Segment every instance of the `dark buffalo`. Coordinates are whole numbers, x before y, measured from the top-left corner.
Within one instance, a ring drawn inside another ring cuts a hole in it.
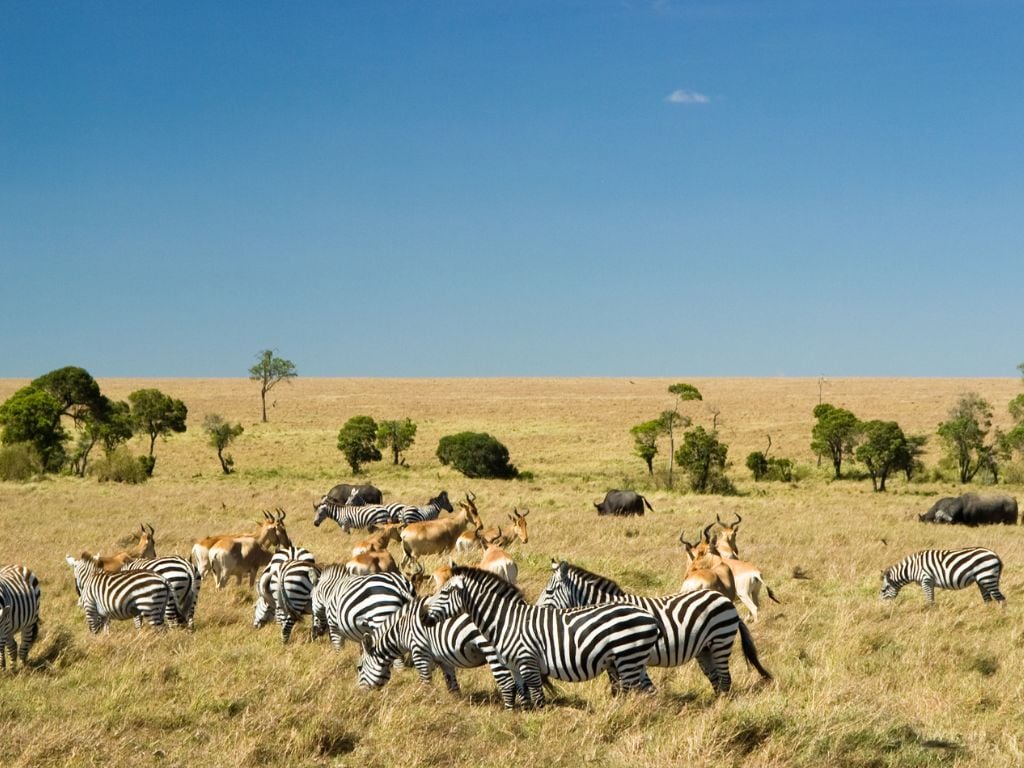
[[[1018,521],[1018,505],[1016,499],[1005,495],[982,497],[974,493],[968,493],[958,497],[946,497],[939,500],[924,514],[919,516],[919,521],[971,525],[1002,523],[1015,525]]]
[[[632,491],[612,490],[607,492],[603,501],[599,503],[593,503],[599,515],[617,515],[621,516],[634,515],[644,515],[644,506],[654,512],[646,498]]]
[[[379,489],[369,484],[363,485],[338,484],[329,491],[326,498],[334,503],[342,505],[361,506],[372,504],[381,504],[383,497]]]

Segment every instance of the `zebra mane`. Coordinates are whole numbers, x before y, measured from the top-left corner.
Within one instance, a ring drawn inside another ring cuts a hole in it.
[[[580,576],[585,580],[596,584],[605,591],[613,591],[618,595],[626,595],[626,593],[614,580],[565,561],[561,561],[560,565],[563,565],[572,572],[574,572]]]
[[[479,568],[468,566],[456,566],[452,568],[452,576],[462,575],[472,582],[501,597],[514,599],[520,602],[527,603],[526,599],[520,589],[494,574]]]

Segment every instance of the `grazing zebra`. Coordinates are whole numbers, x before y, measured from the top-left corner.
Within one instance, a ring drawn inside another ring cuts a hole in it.
[[[515,702],[516,686],[513,676],[501,662],[492,644],[484,637],[466,614],[460,614],[427,628],[421,620],[428,598],[420,597],[409,603],[391,616],[370,634],[363,637],[363,651],[359,667],[359,684],[365,688],[380,688],[390,680],[392,664],[409,654],[421,680],[425,683],[430,682],[434,666],[440,666],[449,691],[456,694],[460,690],[455,672],[456,668],[475,668],[487,663],[490,667],[506,708],[512,708]]]
[[[352,506],[341,505],[325,499],[317,508],[313,522],[314,526],[319,527],[324,520],[329,518],[335,521],[345,533],[350,533],[353,528],[360,528],[373,529],[386,523],[393,522],[395,518],[406,505],[400,504],[384,505]]]
[[[406,525],[411,523],[437,519],[442,509],[452,514],[454,511],[446,491],[442,490],[438,495],[428,501],[425,506],[401,505],[403,509],[399,510],[398,515],[394,522],[400,522]]]
[[[319,570],[313,561],[302,559],[289,559],[278,562],[274,568],[269,566],[260,577],[259,592],[254,613],[254,627],[259,628],[268,623],[272,615],[281,627],[282,642],[287,643],[296,622],[300,620],[302,615],[311,613],[312,593],[319,576]]]
[[[381,624],[390,616],[416,597],[411,584],[403,575],[384,573],[364,575],[345,575],[343,579],[332,573],[328,574],[326,569],[325,574],[329,580],[329,591],[320,592],[314,599],[317,604],[316,611],[323,610],[323,620],[334,648],[339,651],[346,639],[361,641],[363,636]],[[319,581],[314,591],[321,589]],[[314,612],[314,622],[319,619]]]
[[[659,639],[652,648],[646,662],[649,666],[664,667],[680,666],[695,657],[716,693],[727,693],[731,686],[729,661],[736,632],[740,634],[741,646],[746,659],[766,679],[772,676],[760,663],[756,648],[748,629],[729,599],[716,592],[703,590],[657,598],[648,598],[627,594],[613,581],[563,561],[559,563],[553,560],[551,577],[537,604],[566,608],[608,603],[614,601],[626,603],[642,608],[654,616],[659,626]]]
[[[201,584],[201,579],[198,569],[186,558],[178,556],[167,556],[155,558],[135,560],[126,565],[122,570],[146,570],[163,576],[171,586],[175,599],[168,601],[165,618],[169,624],[182,624],[190,629],[194,627],[194,617]]]
[[[919,582],[928,603],[934,603],[934,588],[961,589],[976,581],[985,603],[994,600],[1004,608],[1007,602],[998,587],[1003,562],[992,550],[974,547],[956,550],[926,550],[912,554],[882,573],[881,599],[893,599],[904,585],[911,582]]]
[[[108,627],[111,620],[133,619],[138,628],[144,618],[151,626],[162,627],[169,602],[175,599],[174,593],[169,583],[163,576],[146,570],[121,571],[110,573],[100,571],[94,559],[75,559],[68,555],[66,559],[73,571],[80,605],[83,609],[89,630],[94,633]],[[184,614],[179,605],[178,610],[179,616]]]
[[[25,664],[30,650],[38,634],[40,593],[38,580],[27,567],[9,565],[0,567],[0,668],[6,669],[6,656],[10,655],[12,666],[15,666],[18,658]],[[20,649],[14,637],[17,632],[21,632],[21,642]]]
[[[528,605],[519,589],[495,575],[475,568],[457,566],[452,569],[453,574],[433,599],[425,621],[427,625],[465,610],[484,636],[493,643],[502,660],[509,666],[526,701],[535,706],[544,706],[543,676],[566,681],[589,680],[608,670],[613,694],[628,690],[654,691],[654,687],[645,670],[646,661],[659,637],[659,624],[650,613],[628,604],[619,602],[568,610]]]

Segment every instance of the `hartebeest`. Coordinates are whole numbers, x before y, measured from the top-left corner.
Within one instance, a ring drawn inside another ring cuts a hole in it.
[[[364,539],[356,543],[352,550],[352,556],[355,557],[372,550],[379,551],[385,551],[391,541],[400,542],[400,534],[403,527],[402,523],[385,523],[379,527],[376,531]]]
[[[261,526],[260,536],[225,537],[218,540],[209,548],[209,567],[216,579],[217,589],[223,588],[230,576],[235,576],[239,585],[243,575],[248,574],[250,587],[254,586],[258,570],[269,563],[276,546],[292,546],[284,525],[286,513],[278,508],[278,516],[268,519],[269,526]]]
[[[732,600],[737,599],[734,581],[731,571],[711,545],[708,533],[713,524],[704,529],[702,540],[695,544],[691,544],[680,535],[680,541],[686,550],[687,558],[687,565],[685,577],[679,591],[685,593],[703,589],[709,589],[719,592]]]
[[[221,539],[240,539],[246,537],[260,538],[267,537],[272,547],[280,542],[273,538],[276,534],[270,532],[275,530],[280,521],[264,509],[263,513],[264,521],[258,525],[257,529],[251,533],[247,532],[230,534],[220,534],[203,538],[194,543],[191,551],[192,561],[196,566],[202,579],[210,571],[209,549]]]
[[[738,526],[742,519],[738,514],[736,521],[727,526],[716,514],[717,522],[722,528],[713,546],[707,536],[701,546],[706,550],[710,547],[718,555],[722,563],[731,571],[736,596],[747,608],[750,612],[752,620],[756,620],[760,605],[759,598],[762,585],[767,592],[770,599],[777,603],[780,602],[764,580],[758,567],[751,563],[737,559],[738,549],[735,538]]]
[[[141,532],[139,540],[135,546],[130,549],[123,550],[111,556],[91,555],[84,553],[83,557],[87,556],[95,562],[100,569],[108,573],[118,572],[128,563],[141,558],[156,558],[155,541],[155,532],[152,526],[147,524],[141,524]]]
[[[517,565],[509,555],[497,542],[505,538],[499,526],[496,536],[484,539],[485,549],[479,567],[497,575],[511,584],[516,584],[518,573]]]
[[[471,524],[479,527],[480,520],[471,496],[468,493],[466,502],[459,502],[460,510],[444,518],[411,523],[404,528],[401,533],[402,548],[405,554],[402,562],[403,566],[408,562],[428,554],[439,554],[453,550],[459,536]]]
[[[484,529],[478,527],[472,531],[467,531],[460,535],[455,548],[457,552],[467,553],[477,549],[486,549],[485,539],[492,539],[500,534],[500,527],[492,527]],[[526,517],[529,513],[528,509],[520,513],[516,507],[513,512],[507,515],[512,524],[511,532],[503,535],[496,543],[502,547],[508,546],[514,538],[518,538],[524,544],[528,542],[528,533]]]
[[[368,550],[352,557],[345,565],[346,572],[355,575],[364,575],[387,572],[400,573],[399,569],[392,555],[386,548],[382,550]]]

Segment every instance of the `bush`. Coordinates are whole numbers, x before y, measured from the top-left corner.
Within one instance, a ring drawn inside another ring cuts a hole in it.
[[[94,462],[89,469],[89,473],[97,478],[99,482],[106,482],[110,481],[134,484],[145,482],[148,476],[144,463],[139,459],[146,459],[150,457],[135,457],[126,446],[120,446],[103,458]]]
[[[675,456],[676,463],[689,475],[691,489],[698,493],[727,494],[735,491],[726,475],[728,445],[718,440],[717,432],[707,432],[702,426],[684,433],[683,443],[677,450]]]
[[[518,475],[517,469],[509,463],[508,449],[500,441],[486,433],[462,432],[457,434],[443,437],[439,442],[436,454],[442,464],[449,465],[467,477],[474,478],[488,478],[511,479]]]
[[[43,462],[37,450],[29,442],[20,442],[3,447],[0,451],[0,480],[4,481],[25,482],[43,473]]]

